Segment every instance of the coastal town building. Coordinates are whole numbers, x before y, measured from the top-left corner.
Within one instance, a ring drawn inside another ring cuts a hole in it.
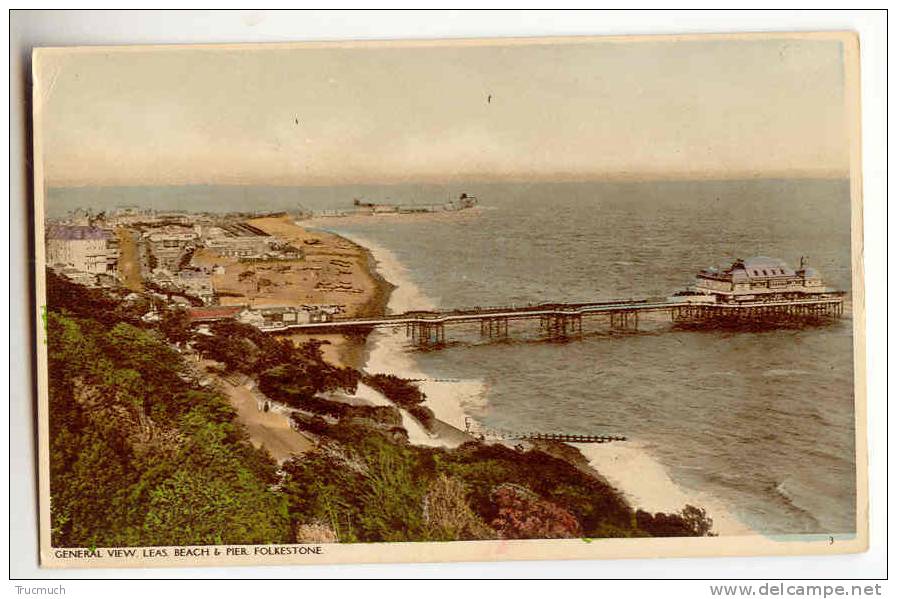
[[[310,305],[282,307],[258,307],[254,308],[244,305],[233,306],[214,306],[192,307],[186,311],[192,323],[206,323],[224,320],[235,320],[244,324],[248,324],[266,332],[284,330],[294,325],[301,324],[331,322],[334,316],[342,312],[344,307],[336,305]]]
[[[168,295],[178,295],[187,298],[193,298],[201,300],[204,305],[209,305],[215,302],[215,292],[211,276],[211,269],[195,268],[186,268],[173,273],[166,269],[158,268],[145,277],[146,282],[154,284],[158,290],[164,291]]]
[[[199,269],[184,269],[177,272],[174,278],[173,283],[187,294],[191,296],[199,298],[205,304],[211,304],[214,300],[214,289],[211,277],[209,273]]]
[[[264,255],[277,240],[261,230],[246,223],[234,223],[202,228],[202,243],[208,249],[220,255],[228,257],[252,257]]]
[[[297,307],[272,307],[248,308],[244,310],[237,316],[237,320],[243,323],[252,325],[264,331],[282,330],[298,324],[321,323],[332,321],[335,315],[343,311],[343,307],[336,305],[304,305]]]
[[[105,218],[108,225],[113,226],[125,226],[143,223],[151,223],[156,219],[154,210],[145,209],[135,206],[120,206],[107,213]]]
[[[294,245],[287,243],[282,244],[276,244],[271,246],[271,250],[267,254],[274,259],[289,260],[305,260],[305,254],[304,249],[295,247]]]
[[[265,253],[268,249],[268,245],[266,241],[260,238],[248,237],[239,237],[224,236],[205,240],[204,244],[206,248],[222,256],[229,257],[248,257],[259,256]]]
[[[245,306],[205,306],[203,307],[192,307],[187,310],[187,315],[192,323],[203,323],[234,319],[245,309]]]
[[[738,259],[729,268],[721,269],[713,267],[703,270],[697,275],[695,285],[691,288],[692,292],[714,296],[723,301],[736,299],[741,300],[753,300],[759,297],[790,297],[829,292],[816,270],[808,266],[802,257],[799,270],[794,270],[782,260],[761,256],[745,259]]]
[[[96,274],[111,272],[115,270],[118,258],[118,242],[112,231],[87,225],[49,225],[46,232],[47,265],[73,269],[80,272]]]
[[[143,237],[148,247],[150,254],[156,260],[151,269],[159,268],[176,271],[185,252],[195,249],[199,234],[194,227],[179,225],[166,225],[159,227],[152,228],[144,232]]]

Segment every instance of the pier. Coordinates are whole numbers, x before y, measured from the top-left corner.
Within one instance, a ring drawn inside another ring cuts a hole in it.
[[[687,326],[736,326],[754,323],[770,323],[783,324],[808,321],[834,321],[843,315],[843,292],[832,292],[807,298],[757,301],[715,302],[688,296],[682,299],[670,298],[629,299],[589,303],[558,303],[520,306],[478,307],[446,310],[418,311],[376,317],[348,318],[335,317],[328,321],[278,325],[265,327],[266,332],[350,333],[385,327],[403,327],[412,344],[419,347],[438,347],[446,343],[446,327],[472,323],[479,324],[481,337],[492,339],[503,339],[509,337],[510,323],[529,320],[538,321],[544,337],[549,340],[563,340],[582,336],[584,319],[601,320],[613,331],[638,331],[640,316],[652,313],[668,319],[673,324]]]
[[[802,256],[797,270],[791,268],[784,261],[762,256],[745,259],[738,259],[728,268],[707,268],[697,274],[695,284],[668,297],[631,298],[579,303],[550,303],[410,311],[400,314],[366,317],[344,317],[328,314],[303,321],[282,319],[264,322],[258,327],[265,332],[292,331],[314,333],[364,333],[379,327],[404,328],[413,345],[424,348],[439,347],[446,345],[446,328],[473,323],[478,324],[481,338],[504,340],[510,337],[512,322],[537,321],[544,339],[558,341],[582,337],[586,318],[606,325],[609,330],[619,332],[638,332],[642,316],[665,319],[677,326],[685,328],[769,327],[828,323],[843,316],[845,292],[825,286],[819,273]]]

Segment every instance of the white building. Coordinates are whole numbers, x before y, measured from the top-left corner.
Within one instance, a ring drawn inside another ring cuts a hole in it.
[[[78,271],[97,274],[110,272],[115,270],[118,258],[118,245],[116,237],[111,231],[91,226],[75,225],[49,225],[46,231],[47,265],[74,269]]]
[[[343,312],[343,307],[335,305],[304,305],[297,307],[268,307],[246,308],[237,316],[237,320],[245,324],[249,324],[265,331],[275,331],[288,329],[291,325],[330,322],[334,315]]]
[[[245,223],[232,223],[227,225],[202,227],[202,239],[206,248],[222,256],[235,257],[255,257],[264,255],[277,240],[273,237],[254,227]]]
[[[759,256],[743,260],[738,260],[727,269],[708,268],[698,274],[692,290],[697,293],[715,296],[719,299],[755,299],[761,297],[794,297],[828,292],[819,274],[802,259],[800,268],[796,271],[780,260],[763,256]]]

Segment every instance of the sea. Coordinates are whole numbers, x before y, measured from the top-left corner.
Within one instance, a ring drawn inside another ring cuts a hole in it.
[[[758,331],[677,330],[661,317],[642,319],[634,332],[613,332],[602,319],[584,320],[582,338],[546,343],[535,325],[511,323],[509,339],[482,337],[478,326],[446,330],[447,346],[439,349],[415,349],[401,329],[376,331],[369,338],[368,371],[391,372],[419,380],[436,415],[452,425],[503,432],[555,432],[626,435],[627,442],[577,445],[591,462],[637,506],[650,511],[674,511],[689,503],[706,508],[720,534],[809,535],[852,535],[856,525],[856,472],[852,309],[848,298],[844,318],[830,325]],[[554,302],[584,302],[628,298],[665,297],[689,284],[700,269],[758,255],[780,258],[795,266],[803,255],[831,286],[851,291],[850,190],[847,180],[755,179],[730,181],[551,182],[319,187],[232,187],[211,186],[49,189],[47,214],[58,217],[76,206],[100,210],[129,205],[202,211],[334,209],[350,207],[353,198],[382,202],[430,204],[451,200],[464,193],[478,197],[478,208],[450,214],[315,219],[312,226],[342,234],[371,249],[382,275],[396,286],[388,303],[391,311]]]

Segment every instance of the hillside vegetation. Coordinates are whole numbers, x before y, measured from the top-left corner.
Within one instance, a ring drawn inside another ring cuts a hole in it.
[[[184,312],[166,310],[159,322],[148,324],[139,319],[148,307],[144,299],[83,288],[48,272],[48,313],[50,461],[52,539],[55,547],[125,546],[315,542],[430,541],[478,539],[705,535],[711,524],[701,509],[689,507],[679,514],[650,514],[632,509],[615,489],[566,461],[536,450],[522,451],[473,441],[453,450],[411,446],[400,432],[401,418],[394,407],[353,406],[328,399],[328,392],[352,392],[362,378],[424,421],[432,417],[422,405],[425,397],[407,380],[332,366],[322,359],[319,342],[298,346],[237,323],[214,324],[210,335],[196,335],[189,329]],[[293,420],[317,439],[316,450],[277,465],[264,450],[254,449],[226,397],[203,383],[184,354],[198,354],[221,363],[227,371],[252,375],[268,397],[299,409],[306,415]]]

